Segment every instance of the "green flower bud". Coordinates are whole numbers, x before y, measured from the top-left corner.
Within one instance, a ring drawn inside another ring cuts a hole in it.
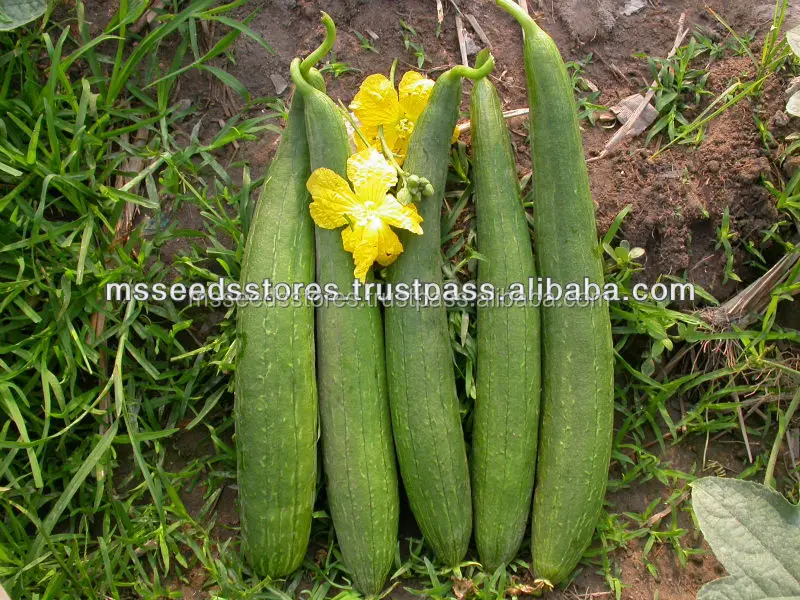
[[[404,206],[409,204],[413,201],[413,197],[411,193],[408,188],[404,187],[399,190],[397,194],[397,200]]]

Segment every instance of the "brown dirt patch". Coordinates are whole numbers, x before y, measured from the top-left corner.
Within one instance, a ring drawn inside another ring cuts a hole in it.
[[[664,275],[686,276],[688,280],[701,286],[720,299],[725,299],[736,290],[736,281],[723,282],[726,258],[723,250],[717,248],[718,231],[725,208],[729,210],[732,229],[740,240],[760,241],[763,232],[779,220],[773,199],[761,183],[762,177],[770,178],[772,153],[765,149],[753,115],[765,112],[746,98],[709,124],[703,142],[699,147],[677,146],[651,160],[656,146],[644,147],[643,140],[637,139],[608,159],[590,163],[593,191],[598,207],[598,229],[604,232],[618,213],[627,205],[634,207],[622,228],[622,235],[633,244],[646,249],[644,280],[652,282]],[[715,95],[723,92],[733,80],[753,71],[748,58],[734,57],[722,61],[711,68],[708,87]],[[586,136],[587,155],[600,151],[608,137],[596,129]]]

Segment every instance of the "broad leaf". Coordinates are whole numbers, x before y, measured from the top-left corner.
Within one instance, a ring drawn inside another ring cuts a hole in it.
[[[800,117],[800,91],[793,94],[787,103],[786,108],[786,112],[793,116]]]
[[[701,530],[717,558],[727,570],[729,577],[712,582],[703,587],[698,594],[698,600],[800,600],[800,507],[791,504],[781,495],[772,489],[752,482],[723,478],[710,477],[697,480],[693,485],[692,502]]]
[[[46,0],[0,0],[0,31],[7,31],[15,29],[39,17],[45,12],[47,5]]]
[[[800,24],[786,33],[787,40],[789,44],[795,55],[800,57]]]

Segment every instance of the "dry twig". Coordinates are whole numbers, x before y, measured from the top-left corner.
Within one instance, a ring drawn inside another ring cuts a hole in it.
[[[468,67],[468,58],[466,46],[465,34],[462,16],[458,12],[455,16],[457,33],[458,40],[461,56],[462,64]]]
[[[593,49],[592,52],[616,77],[626,82],[627,83],[631,83],[628,77],[612,62],[607,61],[602,54],[601,54],[595,49]]]
[[[158,16],[156,11],[163,8],[164,0],[155,0],[147,11],[134,23],[130,27],[130,31],[138,34],[146,25],[150,25],[155,19]]]
[[[706,310],[703,316],[714,324],[725,325],[733,321],[745,327],[753,323],[757,317],[769,304],[772,292],[776,287],[785,281],[790,284],[800,280],[800,268],[791,275],[800,261],[800,249],[786,254],[767,272],[741,292],[717,308]],[[791,277],[792,281],[787,280]]]
[[[464,16],[470,24],[473,29],[486,47],[491,49],[491,43],[488,37],[481,26],[477,20],[473,15],[469,13],[465,13]]]

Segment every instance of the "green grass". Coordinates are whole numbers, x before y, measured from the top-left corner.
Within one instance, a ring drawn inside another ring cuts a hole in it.
[[[231,378],[236,354],[233,308],[211,310],[172,303],[111,303],[102,298],[106,282],[211,281],[221,277],[237,278],[254,195],[263,178],[238,160],[234,146],[276,130],[286,106],[269,99],[255,100],[223,67],[237,37],[246,34],[268,48],[247,25],[225,15],[243,2],[221,6],[205,1],[167,4],[149,28],[132,32],[146,5],[124,2],[103,33],[92,38],[81,2],[71,22],[38,24],[0,35],[0,345],[0,581],[12,598],[179,598],[181,585],[193,581],[214,598],[353,598],[321,493],[315,516],[312,548],[302,570],[282,581],[255,578],[240,556],[236,510]],[[656,549],[663,544],[683,564],[699,551],[686,485],[701,473],[721,469],[729,476],[763,478],[771,457],[779,457],[775,485],[795,503],[800,497],[799,475],[781,449],[775,433],[787,430],[792,392],[800,380],[797,331],[780,326],[779,308],[796,298],[800,284],[792,277],[769,291],[766,310],[746,326],[721,326],[688,307],[629,301],[612,307],[617,365],[617,423],[607,505],[582,569],[600,574],[617,598],[625,587],[619,550],[638,543],[646,569],[657,575]],[[527,542],[511,568],[488,574],[470,559],[454,570],[439,567],[421,540],[401,538],[391,583],[431,598],[501,598],[530,588]],[[462,141],[454,147],[442,226],[445,281],[474,279],[478,260],[468,149]],[[175,89],[182,75],[200,72],[237,92],[244,104],[241,114],[219,126],[201,121],[202,107],[183,104]],[[451,309],[449,319],[464,426],[469,438],[475,394],[475,310],[468,307]],[[760,53],[758,79],[738,85],[688,125],[677,125],[675,141],[696,135],[717,112],[756,92],[765,75],[795,69],[779,37],[771,34]],[[782,217],[763,239],[786,253],[798,252],[796,233],[800,217],[800,174],[765,182]],[[620,236],[626,208],[602,240],[607,279],[628,290],[639,277],[643,254]],[[739,472],[727,471],[710,457],[719,443],[743,447],[746,439],[753,459]],[[587,119],[599,109],[596,97],[580,83],[586,61],[571,65]],[[662,492],[634,510],[620,508],[621,500],[646,485]],[[714,57],[717,47],[698,36],[673,65],[698,52]],[[681,470],[668,457],[691,446],[699,458]],[[796,156],[800,141],[780,141],[780,164]],[[196,212],[204,226],[192,231],[182,225],[181,211]],[[404,27],[410,50],[426,60],[414,29]],[[698,77],[682,78],[680,97],[691,96]],[[528,176],[521,182],[527,212],[534,210]],[[218,39],[204,39],[202,22],[217,22]],[[729,229],[719,232],[733,261],[735,240]],[[682,102],[662,94],[664,115]],[[696,308],[713,308],[717,301],[705,294]],[[132,208],[137,211],[130,228],[123,225]]]
[[[418,39],[418,34],[415,28],[409,24],[404,20],[401,19],[399,23],[401,27],[401,33],[403,40],[405,49],[414,56],[416,60],[417,68],[421,69],[427,60],[423,44]]]
[[[583,60],[566,62],[567,67],[571,77],[578,109],[579,117],[582,120],[586,120],[592,125],[596,125],[598,113],[605,111],[609,108],[599,103],[601,91],[595,87],[585,76],[585,69],[593,62],[593,56],[590,52]]]
[[[358,31],[354,30],[353,33],[357,38],[360,44],[360,48],[363,50],[372,52],[378,54],[378,51],[375,47],[371,40],[366,36]]]
[[[702,96],[710,94],[706,89],[708,74],[707,68],[691,68],[692,62],[707,52],[706,47],[697,43],[695,37],[691,37],[688,44],[679,48],[674,56],[668,59],[646,57],[654,78],[658,83],[654,97],[655,108],[659,113],[659,119],[649,128],[647,142],[664,130],[670,140],[676,138],[678,127],[690,124],[684,114],[689,108],[700,104]]]
[[[330,58],[322,68],[320,68],[320,72],[324,74],[329,74],[336,78],[338,78],[348,73],[361,73],[360,69],[354,67],[343,61],[337,61],[334,53],[332,53]]]
[[[236,276],[241,255],[219,241],[225,235],[240,243],[249,205],[250,184],[235,190],[229,174],[243,167],[220,163],[216,153],[236,142],[261,137],[275,115],[230,120],[199,140],[195,109],[177,104],[174,92],[178,75],[190,65],[239,88],[233,77],[207,62],[227,51],[240,34],[258,37],[244,25],[224,16],[234,5],[217,7],[207,0],[159,16],[147,33],[134,37],[128,28],[140,18],[144,5],[129,8],[125,1],[102,35],[91,39],[81,3],[75,30],[55,23],[41,29],[31,27],[1,36],[3,81],[0,90],[0,210],[1,214],[0,281],[4,317],[0,335],[0,396],[5,417],[0,430],[3,526],[0,535],[3,557],[0,578],[12,598],[34,593],[44,597],[119,597],[129,594],[161,598],[212,525],[212,493],[204,510],[190,517],[180,499],[180,491],[200,477],[213,484],[231,478],[230,419],[218,417],[203,420],[228,393],[232,331],[228,314],[214,336],[206,340],[193,311],[171,303],[114,305],[103,300],[106,282],[202,278],[214,271]],[[211,459],[172,473],[165,466],[171,440],[181,429],[205,428],[214,442]],[[184,204],[196,205],[205,219],[205,231],[181,230],[174,213]],[[199,52],[200,22],[219,22],[228,29],[206,54]],[[162,263],[161,249],[177,240],[187,245],[185,256],[171,265]],[[129,229],[124,226],[123,213],[132,209],[140,212]],[[168,48],[172,63],[161,64],[158,50]]]
[[[722,43],[715,43],[701,32],[695,32],[688,45],[683,47],[670,59],[655,59],[647,57],[657,79],[656,96],[660,117],[648,133],[648,142],[660,132],[666,132],[669,141],[654,153],[653,158],[677,143],[698,145],[702,142],[706,126],[730,108],[745,99],[751,99],[758,105],[766,80],[775,75],[796,74],[792,53],[785,39],[783,24],[787,14],[788,0],[777,0],[772,25],[761,45],[761,56],[757,57],[754,53],[756,42],[751,36],[740,35],[718,14],[708,9],[729,35]],[[756,75],[749,77],[744,74],[711,100],[690,121],[685,113],[686,109],[693,113],[700,109],[701,97],[711,94],[705,88],[708,65],[728,52],[749,57]],[[707,55],[710,62],[698,69],[691,66],[698,58]],[[660,65],[660,69],[656,72],[655,65]]]

